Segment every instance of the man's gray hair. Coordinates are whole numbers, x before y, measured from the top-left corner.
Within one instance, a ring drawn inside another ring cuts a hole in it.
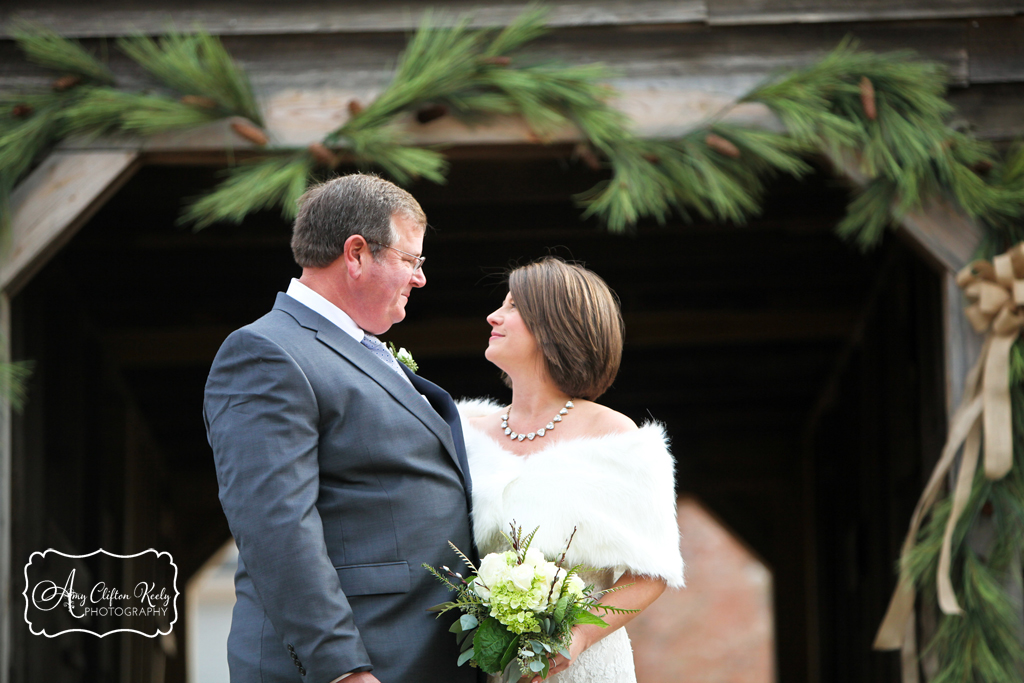
[[[421,207],[411,194],[388,181],[370,174],[351,174],[330,180],[310,188],[299,200],[299,211],[294,223],[291,246],[295,260],[299,266],[321,268],[329,265],[343,254],[345,241],[353,235],[362,235],[371,245],[371,253],[375,259],[383,247],[378,245],[390,246],[396,239],[391,223],[392,216],[399,215],[414,221],[422,228],[426,228],[426,217]]]

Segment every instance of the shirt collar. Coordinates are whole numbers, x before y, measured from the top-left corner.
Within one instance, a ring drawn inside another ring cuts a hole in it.
[[[293,278],[290,283],[286,294],[325,318],[357,341],[361,343],[364,337],[364,332],[349,315],[321,295],[302,283],[297,279]]]

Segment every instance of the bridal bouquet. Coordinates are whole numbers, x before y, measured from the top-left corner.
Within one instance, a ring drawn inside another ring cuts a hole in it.
[[[599,597],[615,589],[596,591],[577,576],[583,567],[579,564],[567,570],[562,567],[566,553],[556,562],[549,561],[530,545],[537,529],[524,538],[521,530],[512,523],[511,534],[505,535],[510,551],[489,554],[482,559],[478,569],[454,544],[448,543],[475,574],[467,578],[442,566],[445,575],[425,563],[425,568],[457,594],[456,600],[430,608],[441,614],[456,608],[464,614],[450,627],[461,647],[459,667],[468,662],[489,674],[501,674],[503,683],[514,682],[527,673],[548,676],[551,658],[558,652],[568,658],[573,626],[580,624],[592,624],[607,627],[606,622],[590,610],[600,610],[604,614],[636,611],[600,604]],[[573,540],[571,535],[565,551]]]

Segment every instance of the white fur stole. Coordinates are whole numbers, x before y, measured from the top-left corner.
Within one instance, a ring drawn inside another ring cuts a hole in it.
[[[539,526],[533,545],[550,558],[560,555],[575,526],[576,533],[565,562],[569,566],[580,564],[593,569],[609,569],[665,579],[670,587],[684,586],[684,565],[679,549],[679,534],[676,517],[677,503],[674,487],[674,462],[663,426],[652,421],[632,432],[554,442],[551,446],[525,457],[515,455],[469,423],[467,418],[491,414],[501,406],[484,399],[459,401],[473,486],[473,510],[474,536],[481,554],[508,549],[501,535],[513,520],[527,533]]]

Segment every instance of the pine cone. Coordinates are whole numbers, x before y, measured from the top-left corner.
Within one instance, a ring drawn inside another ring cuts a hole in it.
[[[316,162],[320,165],[333,170],[340,164],[340,158],[324,145],[318,142],[309,145],[307,149]]]
[[[12,116],[19,118],[23,118],[29,116],[34,112],[34,108],[28,104],[22,103],[14,106],[11,111]]]
[[[741,152],[738,147],[730,141],[714,133],[708,133],[705,139],[707,146],[719,153],[734,159],[740,158]]]
[[[449,110],[445,105],[439,104],[432,104],[419,109],[416,113],[416,119],[421,124],[426,124],[438,119],[448,114]]]
[[[349,101],[347,106],[350,116],[354,117],[364,111],[365,107],[359,100],[354,98]]]
[[[81,77],[74,75],[66,75],[56,79],[52,84],[53,91],[62,92],[78,85],[81,81]]]
[[[207,109],[214,109],[218,107],[217,102],[211,98],[203,96],[191,95],[185,95],[180,98],[180,102],[184,104]]]
[[[237,119],[231,123],[231,127],[234,132],[241,137],[259,146],[266,146],[270,140],[264,131],[250,122],[243,119]]]
[[[486,57],[481,59],[482,63],[497,66],[509,66],[511,63],[511,58],[506,56],[495,56],[493,57]]]
[[[859,85],[862,104],[866,116],[869,120],[873,121],[877,119],[877,109],[875,91],[871,80],[865,75],[861,80]]]

